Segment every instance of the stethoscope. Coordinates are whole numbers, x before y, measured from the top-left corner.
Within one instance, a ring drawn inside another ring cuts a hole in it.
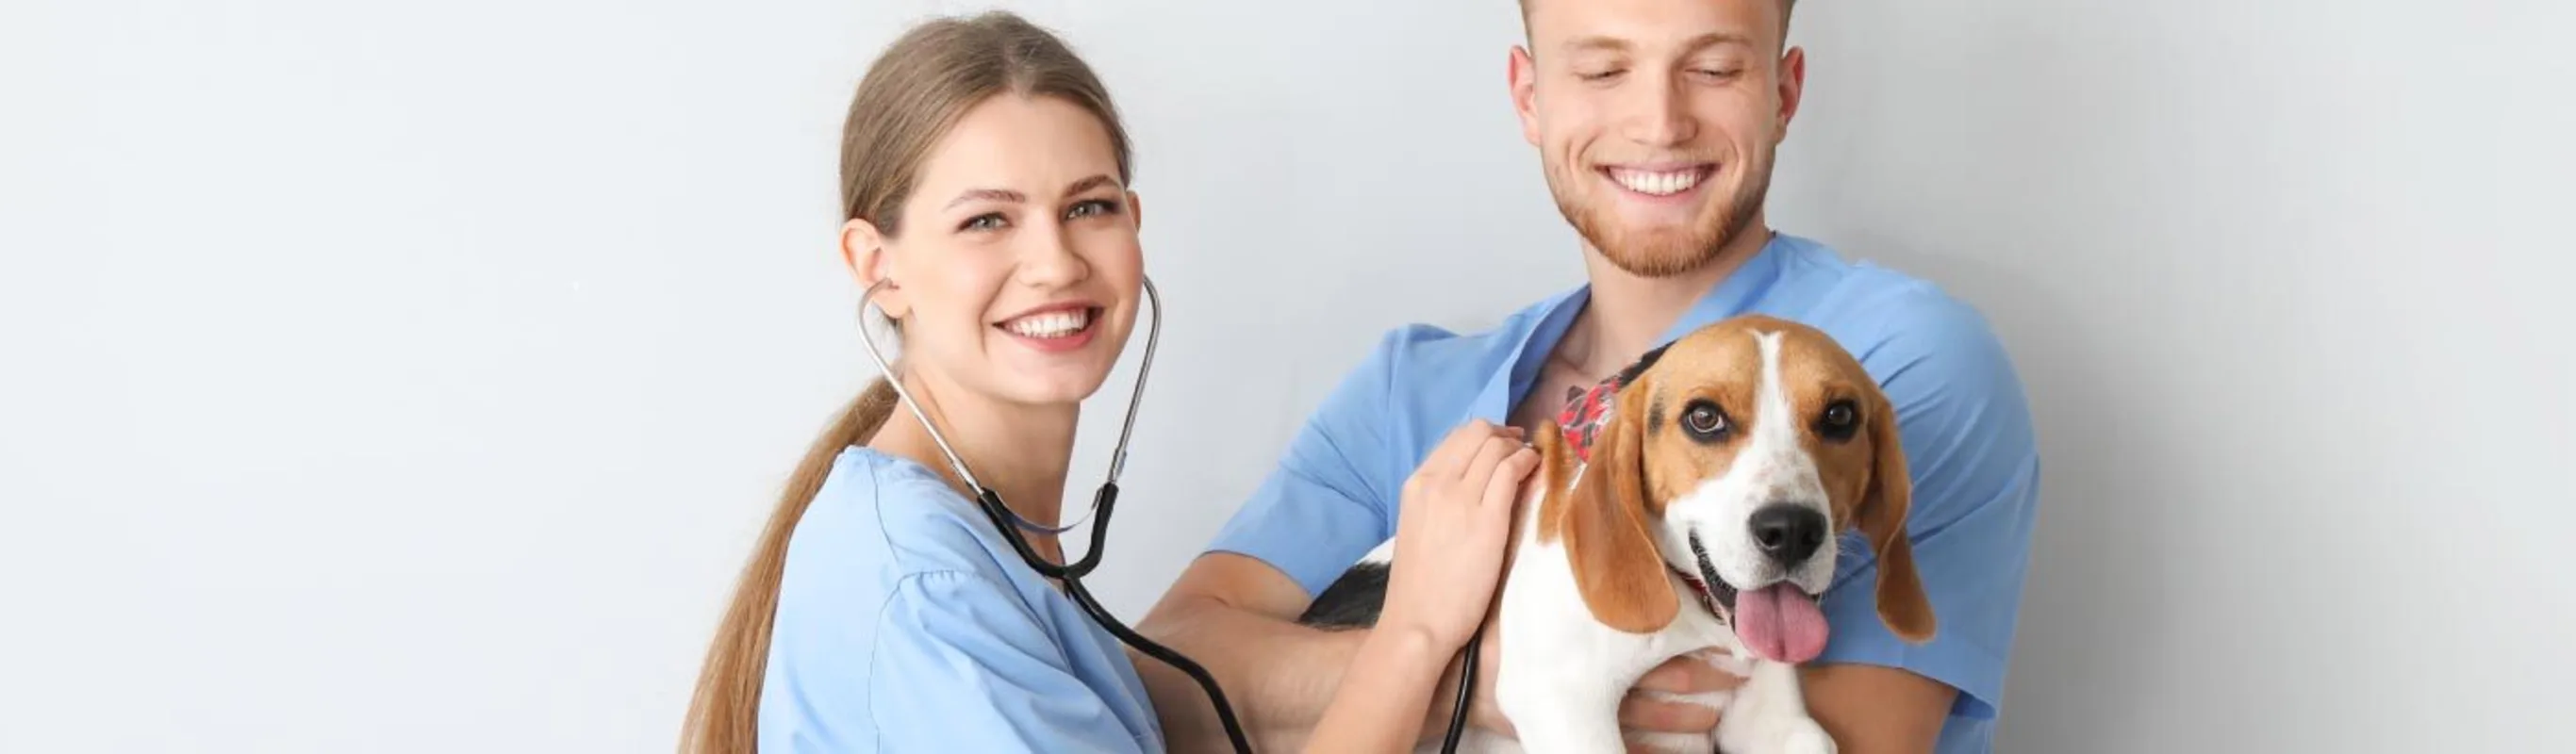
[[[1145,353],[1106,479],[1096,492],[1091,512],[1085,518],[1098,517],[1091,531],[1089,548],[1080,560],[1065,566],[1050,562],[1030,547],[1021,529],[1057,535],[1081,525],[1081,521],[1058,527],[1040,526],[1021,517],[1007,507],[997,493],[981,484],[902,384],[862,322],[861,339],[880,372],[938,446],[955,472],[974,491],[980,507],[1018,554],[1033,570],[1062,583],[1065,591],[1087,615],[1128,646],[1182,670],[1201,686],[1213,705],[1237,753],[1250,754],[1249,743],[1223,693],[1210,673],[1185,657],[1138,634],[1108,613],[1079,581],[1097,567],[1105,550],[1105,535],[1118,491],[1117,479],[1121,473],[1146,379],[1158,344],[1162,305],[1157,290],[1149,278],[1142,283],[1153,310]],[[867,288],[863,301],[873,301],[874,294],[889,281],[881,280]]]
[[[1108,523],[1119,490],[1117,480],[1121,472],[1146,381],[1158,345],[1162,306],[1157,289],[1149,278],[1140,278],[1153,313],[1149,325],[1146,347],[1109,470],[1095,495],[1091,513],[1073,523],[1051,528],[1031,522],[1011,511],[994,491],[981,484],[904,386],[862,322],[859,328],[862,342],[881,374],[940,449],[954,471],[975,493],[980,508],[1024,561],[1042,575],[1059,581],[1081,610],[1125,644],[1181,670],[1199,684],[1209,698],[1237,754],[1250,754],[1251,748],[1237,718],[1212,675],[1193,661],[1140,635],[1108,613],[1079,581],[1097,567],[1103,554]],[[1095,516],[1088,549],[1080,560],[1066,566],[1050,562],[1029,545],[1021,529],[1052,535],[1067,532]],[[1467,644],[1455,706],[1442,751],[1453,752],[1461,736],[1476,673],[1475,658],[1484,633],[1480,628]],[[890,281],[881,279],[863,292],[863,308],[873,302],[875,292]]]

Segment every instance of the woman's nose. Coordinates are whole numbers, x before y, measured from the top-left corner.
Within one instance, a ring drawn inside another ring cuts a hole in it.
[[[1023,283],[1036,287],[1058,287],[1079,282],[1089,275],[1089,265],[1080,253],[1072,229],[1059,224],[1048,227],[1049,232],[1029,234],[1016,274]]]

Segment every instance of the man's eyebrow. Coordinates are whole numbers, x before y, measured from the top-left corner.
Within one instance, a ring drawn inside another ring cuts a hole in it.
[[[1626,41],[1618,38],[1598,35],[1590,35],[1567,40],[1560,48],[1567,52],[1576,52],[1597,50],[1606,51],[1622,51],[1630,49],[1631,45]]]
[[[1720,31],[1703,34],[1691,39],[1683,46],[1685,50],[1697,51],[1712,47],[1733,45],[1748,47],[1756,46],[1753,38],[1749,35],[1732,31]]]
[[[1733,31],[1716,31],[1702,34],[1688,40],[1681,45],[1682,49],[1695,52],[1710,47],[1733,45],[1753,47],[1755,42],[1750,35]],[[1616,52],[1632,50],[1634,46],[1626,40],[1602,35],[1588,35],[1569,40],[1561,46],[1564,51],[1570,52],[1591,51],[1595,50]]]

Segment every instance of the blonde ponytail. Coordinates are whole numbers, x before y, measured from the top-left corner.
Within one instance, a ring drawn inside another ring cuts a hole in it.
[[[758,540],[752,559],[741,574],[731,602],[708,653],[683,728],[681,751],[685,754],[747,754],[756,751],[758,710],[771,634],[788,545],[798,520],[813,500],[844,448],[866,443],[884,423],[896,405],[897,395],[888,382],[879,378],[848,404],[798,463]]]

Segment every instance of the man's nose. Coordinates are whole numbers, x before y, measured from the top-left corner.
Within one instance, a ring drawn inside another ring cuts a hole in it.
[[[1669,146],[1685,143],[1695,138],[1698,124],[1691,116],[1685,91],[1677,76],[1644,80],[1630,103],[1628,138],[1639,143],[1654,146]]]

